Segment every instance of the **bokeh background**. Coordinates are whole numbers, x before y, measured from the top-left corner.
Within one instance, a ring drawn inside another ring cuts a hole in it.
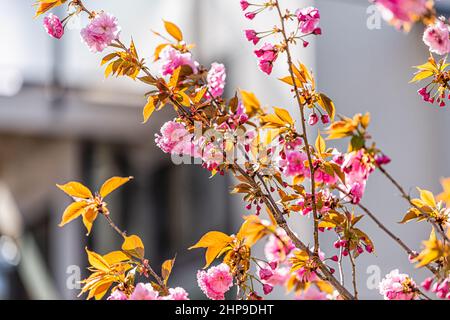
[[[0,0],[0,236],[0,299],[74,299],[80,291],[72,286],[78,269],[84,277],[87,264],[84,247],[103,253],[118,248],[121,240],[102,219],[98,220],[89,239],[79,219],[62,229],[57,227],[63,210],[70,200],[55,188],[55,184],[78,179],[94,189],[112,175],[132,175],[137,178],[110,197],[110,207],[114,220],[127,232],[141,235],[145,242],[147,255],[154,266],[178,254],[171,284],[184,286],[193,298],[204,298],[196,284],[195,274],[203,265],[202,253],[185,250],[208,230],[235,232],[245,211],[239,198],[228,194],[232,179],[225,177],[209,178],[209,174],[196,165],[175,166],[154,144],[154,134],[172,115],[168,112],[158,112],[147,125],[140,124],[145,87],[128,79],[104,79],[99,63],[101,55],[92,55],[80,41],[79,30],[87,21],[75,21],[60,42],[49,38],[43,30],[41,19],[34,19],[33,0]],[[294,54],[315,72],[320,89],[333,98],[339,113],[346,115],[369,111],[372,115],[371,133],[378,144],[393,160],[388,168],[409,191],[414,192],[413,186],[420,186],[436,193],[440,191],[439,178],[450,175],[448,111],[421,102],[414,85],[409,85],[413,66],[426,61],[428,53],[421,41],[422,26],[416,26],[408,35],[398,32],[383,22],[380,29],[370,30],[366,24],[372,10],[366,0],[318,0],[314,1],[281,1],[293,7],[313,4],[321,10],[323,35],[314,40],[308,49],[297,48]],[[296,113],[293,101],[289,99],[288,89],[275,78],[284,75],[285,67],[280,59],[271,78],[258,71],[252,45],[246,41],[242,30],[246,28],[268,29],[276,22],[269,12],[251,22],[243,18],[238,1],[222,0],[85,0],[89,8],[106,10],[117,16],[122,27],[122,39],[129,39],[132,34],[142,57],[150,57],[158,39],[151,33],[152,29],[162,30],[162,18],[176,22],[184,30],[185,38],[197,44],[195,58],[206,65],[216,61],[226,64],[228,76],[227,94],[232,95],[237,87],[253,91],[265,105],[285,107]],[[363,202],[412,247],[418,249],[431,230],[426,224],[398,225],[407,207],[394,188],[379,173],[371,175]],[[367,218],[360,223],[376,243],[376,254],[358,257],[358,281],[362,298],[379,299],[378,291],[366,282],[369,276],[380,272],[380,277],[395,268],[414,275],[419,283],[427,274],[414,269],[403,252]],[[310,221],[303,217],[292,217],[291,222],[302,239],[310,239]],[[438,10],[448,14],[450,1],[438,1]],[[276,291],[271,298],[284,298],[284,291]],[[323,240],[330,247],[334,238],[325,236]],[[64,13],[60,7],[55,13],[62,17]]]

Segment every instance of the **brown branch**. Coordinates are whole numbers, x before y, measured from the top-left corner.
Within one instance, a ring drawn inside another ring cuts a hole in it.
[[[398,189],[401,194],[402,198],[403,198],[412,206],[421,212],[425,215],[427,215],[423,210],[413,203],[411,196],[407,193],[404,189],[382,166],[377,166],[377,167],[390,182]],[[444,240],[445,241],[450,241],[442,227],[440,225],[436,224],[436,222],[431,220],[431,218],[430,218],[426,220],[433,225],[432,226],[438,231],[438,232]]]
[[[318,257],[319,245],[319,227],[318,229],[319,221],[317,211],[315,190],[316,186],[315,185],[314,168],[312,159],[311,152],[306,129],[306,122],[304,108],[304,104],[302,104],[301,99],[299,93],[299,89],[295,81],[293,81],[294,90],[297,102],[300,110],[301,118],[302,132],[302,136],[304,140],[310,171],[311,179],[311,184],[312,204],[314,223],[314,254]],[[292,79],[296,79],[295,78],[294,72],[292,64],[292,58],[290,50],[289,41],[287,34],[285,23],[285,18],[282,13],[278,0],[275,0],[274,4],[277,10],[281,23],[281,32],[284,39],[285,51],[286,51],[288,66],[289,64],[289,72]]]
[[[373,220],[378,227],[383,231],[403,249],[408,253],[406,254],[413,256],[417,254],[397,236],[384,225],[369,209],[362,204],[358,202],[357,206],[365,212],[369,218]],[[338,186],[333,187],[342,193],[347,196],[351,196],[347,192]],[[437,270],[431,266],[427,265],[427,267],[432,273],[437,275]]]
[[[358,294],[356,278],[356,265],[351,253],[349,253],[349,259],[351,263],[352,269],[352,280],[354,292],[355,299],[358,299]]]
[[[276,204],[274,200],[269,191],[269,193],[263,196],[263,200],[266,205],[270,209],[271,209],[278,226],[282,228],[286,233],[296,247],[304,251],[311,257],[314,259],[323,275],[322,278],[330,283],[339,293],[344,299],[349,300],[354,300],[355,298],[333,275],[330,271],[327,265],[324,264],[294,233],[290,228],[287,223],[282,213]],[[232,167],[241,173],[240,174],[246,177],[249,182],[251,182],[253,187],[260,191],[261,194],[264,194],[261,189],[260,185],[256,182],[255,178],[251,176],[243,169],[238,165],[236,164]],[[262,182],[263,186],[266,183]]]

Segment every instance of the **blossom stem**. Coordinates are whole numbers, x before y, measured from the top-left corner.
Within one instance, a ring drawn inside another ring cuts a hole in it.
[[[352,280],[354,292],[355,299],[358,299],[357,280],[356,282],[356,265],[353,257],[351,253],[348,255],[351,263],[352,269]]]
[[[318,225],[319,225],[316,202],[316,199],[315,188],[316,190],[314,173],[315,173],[310,147],[307,134],[306,125],[306,121],[304,109],[305,104],[302,104],[300,96],[298,90],[299,89],[295,81],[293,81],[294,90],[297,102],[300,110],[301,118],[302,131],[302,135],[305,145],[306,152],[310,171],[311,179],[311,190],[312,204],[314,223],[314,255],[318,257],[319,245],[319,230]],[[290,51],[289,40],[287,33],[283,14],[278,0],[275,0],[274,4],[277,10],[281,23],[281,33],[284,39],[288,65],[289,72],[292,79],[295,79],[294,71],[292,65],[292,56]]]

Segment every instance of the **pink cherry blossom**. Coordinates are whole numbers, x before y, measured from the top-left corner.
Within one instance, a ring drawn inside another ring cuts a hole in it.
[[[274,270],[273,271],[272,276],[267,279],[262,281],[264,284],[268,284],[275,287],[276,286],[283,286],[288,280],[290,276],[290,268],[288,267],[279,267]]]
[[[425,44],[429,47],[430,51],[436,53],[440,55],[444,55],[450,52],[449,26],[439,19],[434,25],[430,25],[425,31],[423,36],[423,40]]]
[[[218,63],[214,62],[216,63],[212,63],[211,68],[208,73],[207,76],[207,81],[209,92],[214,98],[221,96],[223,94],[226,82],[226,73],[225,66],[222,64]]]
[[[384,19],[392,24],[398,28],[410,27],[409,25],[427,12],[427,0],[374,0],[377,6],[381,12]]]
[[[193,135],[188,132],[184,125],[178,122],[172,121],[168,121],[161,127],[160,131],[161,135],[157,134],[155,136],[155,141],[157,145],[160,149],[166,153],[176,154],[181,155],[188,155],[195,156],[194,147],[192,143],[192,139]]]
[[[291,240],[283,229],[279,228],[276,231],[277,236],[273,235],[270,235],[266,244],[265,243],[264,252],[267,260],[271,262],[281,262],[285,261],[287,257],[295,247]]]
[[[169,295],[164,297],[163,296],[163,300],[189,300],[188,295],[184,288],[178,287],[174,288],[169,288]]]
[[[416,298],[417,294],[417,288],[415,282],[406,274],[400,274],[398,269],[395,269],[385,276],[385,278],[380,282],[379,287],[379,291],[381,295],[383,295],[385,300],[412,300]]]
[[[44,29],[45,27],[47,33],[52,37],[59,39],[63,36],[64,32],[64,29],[60,20],[57,16],[51,13],[46,17],[45,17],[43,21]]]
[[[312,113],[309,117],[308,122],[309,125],[313,126],[318,123],[319,119],[316,113]]]
[[[309,169],[305,166],[305,162],[308,160],[306,153],[299,151],[287,151],[285,159],[280,160],[279,165],[281,169],[282,167],[283,173],[287,176],[304,176],[309,174]]]
[[[278,52],[277,48],[273,45],[269,43],[265,43],[259,50],[255,50],[254,52],[257,57],[258,57],[259,61],[258,65],[263,72],[269,75],[271,74],[273,67],[273,65],[276,60],[278,56]]]
[[[313,33],[318,27],[320,20],[320,14],[318,9],[313,7],[308,7],[306,8],[297,10],[296,15],[298,19],[299,23],[299,28],[302,33],[306,34]]]
[[[435,293],[438,298],[443,299],[450,299],[450,278],[447,278],[442,281],[437,281],[432,287],[431,291]]]
[[[232,287],[233,283],[233,278],[228,265],[223,263],[217,266],[209,268],[208,271],[198,271],[197,276],[198,285],[204,293],[209,299],[216,300],[224,300],[224,294]]]
[[[374,169],[374,166],[372,162],[371,157],[362,150],[352,152],[346,155],[344,162],[342,165],[342,169],[345,174],[346,180],[345,178],[346,185],[342,187],[351,195],[352,203],[356,204],[360,202],[365,190],[367,180]]]
[[[183,53],[176,49],[171,46],[166,46],[160,54],[160,59],[162,64],[161,67],[161,72],[163,76],[172,75],[177,68],[181,66],[188,66],[192,69],[195,74],[198,70],[198,63],[194,61],[190,52]]]
[[[295,299],[298,300],[328,300],[327,295],[325,292],[321,291],[314,286],[310,286],[309,288],[304,291],[300,294],[295,296]]]
[[[87,45],[92,52],[100,52],[110,45],[113,41],[117,39],[120,33],[121,28],[118,24],[117,18],[112,15],[108,13],[103,12],[96,15],[90,22],[86,27],[81,30],[81,36],[83,40]]]
[[[107,299],[108,300],[128,300],[128,298],[126,294],[122,291],[118,290],[114,290]]]
[[[154,289],[150,283],[146,283],[146,284],[142,283],[138,283],[135,287],[134,291],[133,292],[130,296],[130,300],[159,300],[159,293],[155,290]]]

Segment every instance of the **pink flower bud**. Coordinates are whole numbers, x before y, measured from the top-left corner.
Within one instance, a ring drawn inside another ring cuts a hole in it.
[[[365,248],[368,253],[372,253],[373,251],[373,247],[370,245],[366,245]]]
[[[269,263],[269,265],[272,270],[275,270],[278,266],[278,262],[274,261],[273,261]]]
[[[256,14],[257,13],[251,12],[249,12],[245,14],[245,17],[248,19],[253,20],[255,18]]]
[[[240,1],[241,9],[244,11],[248,8],[250,4],[246,1],[244,0],[242,0]]]
[[[314,126],[316,123],[317,125],[317,123],[319,119],[317,115],[317,114],[314,113],[309,116],[308,124],[312,126]]]
[[[259,278],[260,276],[261,280],[267,280],[273,276],[273,272],[269,269],[265,268],[264,269],[260,269],[259,274]]]
[[[429,277],[425,279],[421,284],[421,286],[425,289],[423,290],[429,291],[433,282],[433,278]]]
[[[263,287],[263,291],[265,295],[266,295],[272,292],[273,290],[273,286],[272,286],[268,284],[264,284]]]
[[[347,250],[343,250],[342,255],[346,257],[347,256],[349,255],[349,251]]]
[[[357,248],[357,252],[360,254],[362,254],[364,251],[362,247],[358,246]]]
[[[330,268],[329,270],[331,274],[334,274],[335,273],[335,269],[334,268]]]
[[[328,124],[330,121],[330,119],[328,115],[329,114],[325,114],[321,116],[321,122],[324,124]]]
[[[334,247],[337,249],[341,247],[341,244],[339,240],[338,240],[334,242]]]
[[[331,260],[337,262],[339,261],[339,259],[337,255],[333,255],[335,256],[331,257]]]

